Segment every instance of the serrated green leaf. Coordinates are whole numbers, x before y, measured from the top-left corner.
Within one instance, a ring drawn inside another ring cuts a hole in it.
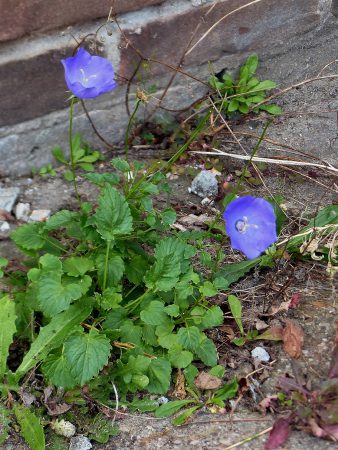
[[[166,321],[168,317],[165,311],[165,308],[163,303],[157,300],[153,301],[140,313],[140,317],[143,322],[149,325],[160,325],[166,322]]]
[[[240,301],[237,297],[233,295],[229,295],[227,300],[228,300],[229,305],[231,312],[233,316],[242,335],[244,334],[244,331],[242,321],[242,306]]]
[[[64,344],[64,353],[70,367],[70,370],[77,383],[82,386],[92,378],[97,375],[100,370],[107,364],[111,349],[110,343],[106,336],[97,332],[96,330],[91,329],[89,333],[77,333],[72,335],[67,338]]]
[[[98,231],[105,240],[113,240],[114,237],[131,233],[133,227],[132,218],[128,203],[126,201],[123,195],[108,184],[103,190],[103,192],[99,200],[99,205],[94,216],[96,225]]]
[[[72,301],[79,299],[83,295],[81,287],[79,284],[72,283],[74,284],[63,285],[61,281],[61,275],[56,272],[48,272],[42,274],[39,278],[37,285],[38,292],[37,297],[41,309],[46,316],[51,317],[58,313],[67,309]]]
[[[42,371],[44,375],[48,380],[52,384],[58,387],[62,387],[67,390],[72,388],[76,386],[76,381],[70,370],[70,365],[63,352],[60,355],[56,354],[50,355],[46,358],[42,365]]]
[[[215,345],[211,339],[204,337],[206,338],[202,339],[197,349],[194,351],[196,355],[200,358],[203,363],[208,366],[216,366],[218,357],[217,352]]]
[[[218,306],[214,305],[206,311],[202,318],[201,325],[201,329],[206,329],[218,326],[222,324],[224,319],[222,309]]]
[[[156,409],[155,413],[155,417],[160,418],[168,417],[174,414],[178,411],[183,407],[187,405],[195,402],[194,400],[190,400],[186,399],[188,400],[181,400],[171,401],[167,403],[161,405]]]
[[[144,339],[145,343],[151,346],[158,346],[158,342],[157,337],[155,333],[155,327],[151,325],[147,325],[147,324],[142,327],[143,341]]]
[[[102,294],[99,294],[95,293],[95,297],[97,301],[98,301],[99,307],[107,311],[111,309],[117,309],[123,298],[122,295],[120,291],[122,287],[114,287],[112,288],[108,288],[104,290]]]
[[[165,359],[161,358],[152,359],[149,366],[147,374],[149,379],[149,384],[146,389],[148,392],[156,394],[165,394],[169,390],[171,378],[171,366],[169,362]]]
[[[166,306],[164,309],[166,313],[167,314],[171,317],[177,317],[180,313],[179,307],[177,305],[173,304]]]
[[[84,177],[92,183],[102,187],[107,183],[112,184],[110,185],[115,185],[119,184],[120,179],[118,175],[114,173],[89,173],[84,175]]]
[[[115,158],[110,161],[111,165],[118,170],[122,171],[123,172],[128,172],[130,171],[130,167],[129,163],[125,160],[119,158]]]
[[[71,276],[78,277],[78,276],[82,276],[89,271],[90,271],[94,268],[94,264],[93,261],[88,258],[84,257],[78,257],[74,256],[68,258],[63,261],[63,268],[66,273]]]
[[[130,320],[126,320],[120,327],[121,337],[121,341],[124,342],[131,343],[137,345],[141,345],[142,331],[142,327],[138,325],[134,325],[134,323]]]
[[[216,295],[217,295],[218,291],[216,287],[214,286],[212,282],[208,281],[206,281],[199,289],[200,293],[205,297],[212,297]]]
[[[183,351],[181,345],[177,345],[170,348],[168,353],[168,357],[172,367],[179,368],[185,368],[190,365],[193,359],[193,355],[190,351],[184,350]]]
[[[118,328],[124,323],[126,318],[127,318],[128,314],[127,310],[121,307],[118,308],[113,310],[114,311],[109,312],[104,323],[103,324],[103,329],[109,330],[113,330]]]
[[[149,269],[144,278],[147,287],[153,291],[162,291],[166,292],[172,289],[176,284],[181,273],[181,266],[182,262],[185,258],[185,253],[188,246],[177,239],[170,237],[161,241],[157,246],[155,250],[155,264]]]
[[[107,281],[106,279],[107,286],[111,287],[115,286],[119,283],[123,276],[125,268],[123,259],[118,255],[111,255],[108,260]],[[105,255],[101,254],[96,259],[96,264],[98,268],[98,278],[100,286],[103,287],[104,280],[105,264]]]
[[[88,301],[81,300],[81,302],[70,306],[68,310],[61,313],[53,317],[48,325],[40,328],[39,334],[31,346],[30,349],[23,359],[15,374],[19,379],[40,361],[46,358],[47,355],[54,349],[62,345],[65,339],[74,329],[74,327],[88,317],[92,309]]]
[[[45,225],[45,229],[49,231],[58,229],[59,228],[66,227],[79,218],[79,213],[71,211],[65,210],[61,210],[49,218]]]
[[[44,245],[46,241],[45,236],[42,234],[45,226],[43,223],[35,222],[29,224],[25,224],[16,229],[12,234],[11,232],[11,237],[14,241],[18,247],[27,250],[36,250],[41,249]]]
[[[17,318],[15,311],[15,303],[6,295],[0,299],[0,321],[1,325],[0,330],[0,381],[2,382],[6,369],[7,358],[9,353],[9,349],[10,345],[13,341],[13,336],[16,331],[16,327],[15,322]]]
[[[178,341],[185,349],[190,350],[195,352],[199,347],[201,338],[203,335],[197,327],[193,326],[191,327],[184,327],[180,328],[177,334],[178,338]]]
[[[20,426],[20,433],[30,447],[35,450],[45,450],[45,440],[44,431],[39,419],[37,417],[33,412],[16,403],[13,408],[17,421]]]
[[[165,209],[161,214],[162,219],[163,223],[167,224],[168,225],[172,225],[176,220],[176,212],[172,209]]]

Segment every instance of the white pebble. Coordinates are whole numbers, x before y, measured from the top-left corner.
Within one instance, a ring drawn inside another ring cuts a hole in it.
[[[270,360],[270,356],[268,352],[262,347],[256,347],[251,351],[251,355],[253,359],[259,362],[267,362]]]

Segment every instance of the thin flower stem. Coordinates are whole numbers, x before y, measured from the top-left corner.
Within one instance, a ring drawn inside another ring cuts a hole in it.
[[[129,120],[125,135],[125,144],[124,142],[125,158],[128,163],[129,144],[130,135],[130,131],[132,126],[133,121],[138,109],[141,102],[140,98],[139,100],[138,98],[134,109],[134,110],[131,115],[129,119]]]
[[[73,146],[73,107],[76,100],[76,97],[72,96],[71,98],[70,109],[69,134],[70,157],[71,166],[72,178],[72,179],[75,192],[78,203],[80,208],[81,208],[81,201],[78,188],[77,181],[76,182],[75,167],[74,155]]]
[[[108,240],[107,243],[105,259],[104,273],[103,282],[103,291],[106,289],[107,279],[108,270],[109,254],[111,246],[111,240]]]

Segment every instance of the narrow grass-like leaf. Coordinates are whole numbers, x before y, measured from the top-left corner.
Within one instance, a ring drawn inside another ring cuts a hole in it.
[[[45,440],[44,431],[40,421],[34,413],[29,410],[18,404],[15,404],[13,408],[17,421],[21,428],[20,432],[23,437],[31,449],[38,450],[45,450]]]
[[[23,359],[15,374],[17,378],[21,378],[29,370],[42,360],[54,349],[60,346],[71,332],[73,332],[75,325],[79,324],[88,317],[92,309],[88,301],[81,300],[81,302],[70,306],[68,310],[54,316],[48,325],[41,327],[39,334],[36,339],[32,344],[30,349]]]
[[[244,334],[244,331],[242,321],[242,306],[240,301],[237,297],[233,295],[229,295],[227,300],[228,300],[229,305],[231,312],[242,335]]]
[[[160,418],[162,418],[170,416],[174,414],[186,405],[191,403],[195,403],[197,401],[191,400],[177,400],[175,401],[171,401],[162,405],[156,409],[155,413],[155,417]]]
[[[13,340],[13,336],[16,330],[15,322],[16,318],[15,309],[15,303],[6,295],[0,299],[0,321],[1,325],[0,330],[0,380],[2,380],[6,370],[6,364],[9,351],[9,347]]]

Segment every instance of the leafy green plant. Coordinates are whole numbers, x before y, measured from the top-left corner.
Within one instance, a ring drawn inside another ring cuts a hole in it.
[[[32,173],[33,175],[37,175],[37,174],[44,177],[47,176],[56,176],[56,172],[51,163],[48,164],[38,169],[34,168],[32,169]]]
[[[79,134],[75,134],[72,137],[72,143],[73,161],[74,169],[79,168],[87,172],[94,172],[94,163],[102,159],[101,153],[97,150],[93,150],[85,143],[81,142],[81,138]],[[65,165],[67,169],[64,174],[65,179],[68,181],[73,181],[74,175],[72,169],[72,161],[68,160],[67,159],[63,151],[60,147],[56,147],[51,151],[55,159]]]
[[[246,114],[252,111],[256,113],[260,111],[265,111],[273,115],[281,114],[282,110],[277,104],[264,104],[267,97],[266,92],[276,87],[276,83],[270,80],[260,81],[255,74],[258,66],[258,59],[257,55],[250,55],[240,69],[238,78],[234,79],[230,74],[226,73],[219,75],[212,75],[209,79],[209,84],[217,93],[219,98],[217,103],[221,105],[221,109],[229,116],[237,112]]]

